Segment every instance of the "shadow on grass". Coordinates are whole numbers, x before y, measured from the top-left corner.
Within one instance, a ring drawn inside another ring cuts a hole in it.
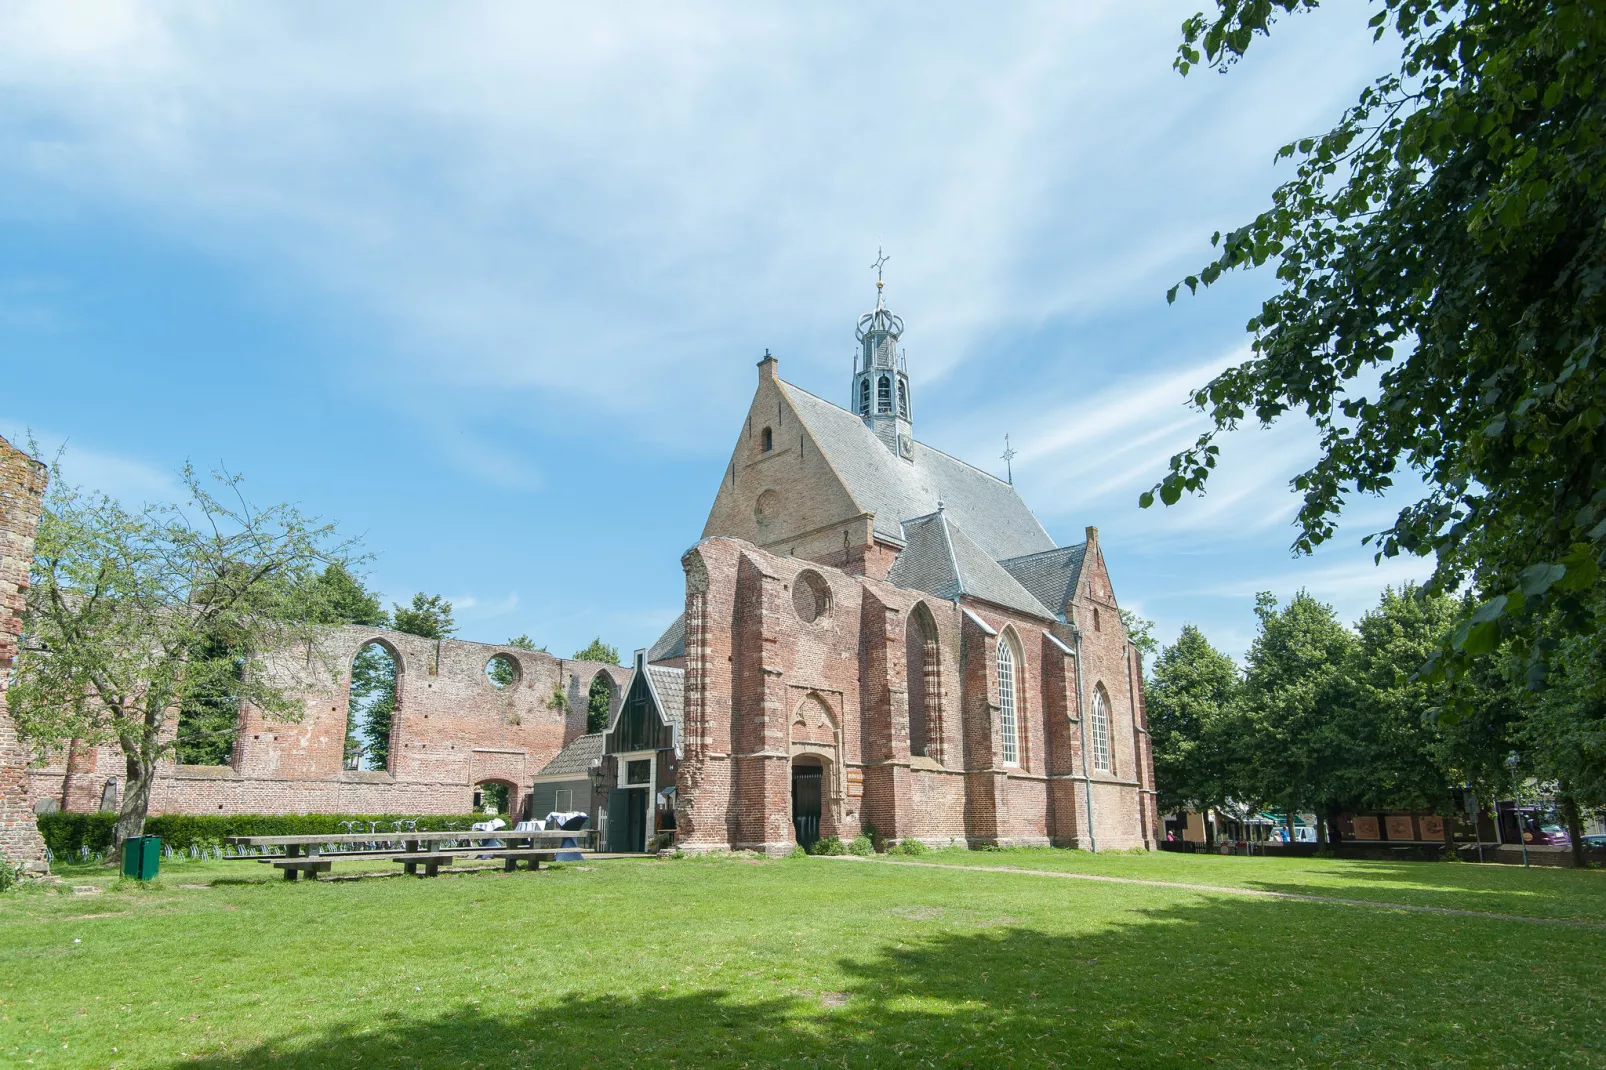
[[[667,966],[660,983],[634,992],[551,996],[525,991],[518,1010],[488,1013],[472,1002],[432,1008],[429,1018],[403,1015],[286,1033],[252,1048],[188,1058],[178,1065],[214,1068],[365,1066],[555,1066],[559,1067],[909,1065],[1116,1065],[1155,1067],[1306,1065],[1330,1066],[1590,1064],[1601,1055],[1602,1009],[1591,994],[1606,941],[1580,940],[1576,933],[1506,932],[1485,921],[1349,911],[1312,904],[1222,899],[1126,914],[1120,923],[1075,937],[961,909],[889,904],[886,931],[858,955],[813,963],[789,976],[775,959],[744,961],[720,975],[727,988],[692,988],[676,970],[701,962],[694,947]],[[1525,979],[1522,1007],[1512,1008],[1504,981],[1519,969]],[[840,992],[803,988],[798,976],[818,975]],[[673,925],[673,916],[645,911],[643,925]],[[587,978],[552,976],[553,985],[587,985]]]

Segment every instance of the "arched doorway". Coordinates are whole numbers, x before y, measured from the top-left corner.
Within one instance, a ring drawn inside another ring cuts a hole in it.
[[[473,803],[473,810],[478,813],[493,814],[509,820],[517,791],[516,786],[502,779],[488,779],[475,784]]]
[[[796,842],[807,849],[820,838],[820,830],[824,784],[824,767],[817,757],[802,755],[793,760],[791,776],[792,818]]]

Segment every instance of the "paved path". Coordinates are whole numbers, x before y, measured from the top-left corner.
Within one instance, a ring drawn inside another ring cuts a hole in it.
[[[1163,888],[1263,898],[1291,900],[1336,905],[1539,924],[1559,925],[1592,929],[1606,929],[1606,922],[1559,918],[1549,918],[1430,906],[1405,904],[1238,887],[1224,886],[1058,871],[1046,871],[1004,866],[953,865],[927,862],[897,861],[880,857],[842,856],[816,856],[836,861],[865,862],[885,865],[1021,875]]]

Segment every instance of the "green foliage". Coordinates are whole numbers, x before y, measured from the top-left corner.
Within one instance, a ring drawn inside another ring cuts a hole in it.
[[[20,882],[23,868],[21,863],[13,863],[2,853],[0,853],[0,895],[6,892]]]
[[[588,690],[587,703],[587,733],[603,732],[607,729],[611,711],[610,707],[614,690],[609,680],[600,672],[592,681]]]
[[[144,831],[177,850],[220,843],[227,836],[342,834],[352,831],[340,825],[342,821],[361,820],[366,833],[368,821],[379,821],[379,832],[389,832],[398,820],[416,820],[420,831],[444,831],[453,826],[463,829],[485,818],[480,814],[414,816],[329,814],[299,815],[197,815],[171,814],[147,818]],[[82,846],[101,853],[111,850],[116,815],[107,812],[85,813],[57,812],[38,816],[38,824],[43,840],[58,860],[76,856]]]
[[[510,793],[508,784],[500,781],[490,781],[477,786],[481,794],[482,802],[482,808],[487,807],[494,808],[495,813],[505,815],[510,812]]]
[[[413,596],[410,605],[405,607],[393,603],[392,610],[393,626],[395,630],[429,639],[448,639],[455,631],[452,603],[443,599],[441,595],[426,595],[421,591]]]
[[[351,572],[345,563],[337,561],[329,564],[313,581],[316,607],[315,618],[321,623],[362,625],[380,627],[389,626],[389,618],[383,609],[378,594],[370,591],[362,581]]]
[[[847,854],[863,857],[869,857],[876,853],[872,837],[862,833],[848,843],[844,849]]]
[[[241,672],[244,662],[300,648],[335,675],[316,628],[322,605],[315,577],[332,562],[350,560],[352,544],[336,542],[332,526],[318,523],[286,504],[259,510],[244,498],[240,477],[215,473],[212,488],[187,465],[181,475],[189,497],[185,505],[152,505],[133,513],[105,495],[86,494],[55,476],[39,525],[25,611],[25,626],[33,641],[17,660],[9,704],[22,738],[43,754],[57,753],[75,740],[91,745],[114,743],[122,749],[128,771],[117,841],[141,830],[157,761],[180,752],[216,759],[235,731],[227,712],[246,702],[270,718],[295,721],[302,713],[302,701],[278,687],[273,672]],[[172,730],[174,710],[192,713],[182,735]]]
[[[1159,644],[1154,634],[1155,623],[1127,609],[1120,609],[1119,614],[1129,641],[1138,650],[1141,657],[1145,659],[1152,657],[1159,648]]]
[[[1332,608],[1301,590],[1284,608],[1267,592],[1256,596],[1260,630],[1247,656],[1243,696],[1253,742],[1239,798],[1257,803],[1275,801],[1285,806],[1326,812],[1345,792],[1347,775],[1357,769],[1361,758],[1348,725],[1345,684],[1353,668],[1357,639],[1334,615]]]
[[[1247,726],[1241,697],[1242,681],[1233,659],[1214,649],[1197,626],[1185,624],[1176,642],[1162,650],[1146,688],[1145,697],[1160,808],[1164,813],[1186,808],[1202,812],[1225,805],[1240,790],[1239,773],[1243,766]]]
[[[1406,553],[1436,557],[1435,589],[1452,590],[1471,576],[1484,603],[1448,635],[1425,670],[1435,679],[1466,674],[1471,660],[1510,640],[1527,660],[1530,683],[1541,683],[1558,637],[1597,633],[1602,600],[1592,597],[1606,545],[1606,379],[1601,358],[1606,309],[1606,46],[1606,6],[1599,1],[1382,0],[1371,22],[1379,38],[1392,28],[1404,47],[1399,70],[1375,80],[1330,132],[1288,144],[1277,155],[1298,160],[1295,175],[1274,193],[1270,209],[1216,242],[1221,252],[1204,270],[1178,285],[1210,286],[1227,271],[1275,262],[1279,290],[1249,322],[1253,356],[1200,388],[1192,399],[1215,423],[1140,502],[1145,506],[1202,489],[1219,456],[1215,437],[1252,415],[1264,424],[1301,411],[1320,431],[1321,455],[1293,484],[1303,495],[1295,547],[1303,553],[1332,536],[1347,495],[1390,489],[1402,464],[1426,482],[1426,495],[1403,509],[1378,539],[1379,557]],[[1201,62],[1225,71],[1272,24],[1272,15],[1314,9],[1315,0],[1219,0],[1216,14],[1188,19],[1176,66],[1184,73]]]
[[[818,839],[807,848],[808,854],[822,856],[838,856],[846,853],[846,847],[837,836],[826,836]]]
[[[800,845],[796,845],[790,853],[788,857],[793,858],[803,858],[808,856],[808,852]],[[676,853],[678,857],[679,852]]]
[[[924,843],[915,839],[904,839],[895,848],[897,853],[907,856],[917,856],[925,854],[928,849]]]
[[[601,641],[600,636],[593,639],[587,646],[576,652],[573,656],[574,660],[581,660],[599,662],[610,665],[616,665],[620,664],[618,649]]]
[[[526,634],[521,633],[518,637],[509,638],[506,645],[526,651],[546,653],[548,648],[544,645],[536,645],[532,639]]]
[[[397,664],[390,651],[378,643],[370,643],[361,649],[352,661],[345,755],[346,767],[354,769],[383,770],[388,768],[391,728],[396,699]]]

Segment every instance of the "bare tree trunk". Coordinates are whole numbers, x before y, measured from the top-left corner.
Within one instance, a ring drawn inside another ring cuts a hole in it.
[[[154,762],[148,762],[134,756],[128,756],[126,762],[126,787],[118,818],[114,826],[112,850],[107,864],[120,865],[123,843],[130,838],[142,835],[149,805],[150,794],[154,779]]]
[[[1560,798],[1570,840],[1574,867],[1582,868],[1587,864],[1584,853],[1583,834],[1580,811],[1575,796],[1563,786]]]

